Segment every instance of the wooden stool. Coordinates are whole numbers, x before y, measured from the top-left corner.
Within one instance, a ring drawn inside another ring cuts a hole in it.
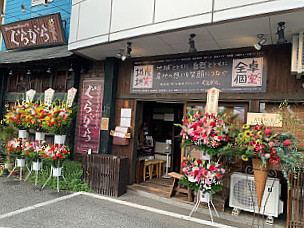
[[[152,165],[151,161],[145,161],[144,165],[143,174],[143,180],[146,181],[146,178],[152,179],[150,178],[152,175]],[[147,170],[148,167],[148,172]]]
[[[159,163],[156,159],[152,159],[154,160],[151,160],[151,171],[150,178],[151,180],[153,176],[159,177]]]
[[[189,203],[194,201],[194,195],[192,190],[187,187],[185,188],[187,189],[180,187],[182,186],[178,183],[179,181],[183,176],[184,175],[174,172],[172,172],[168,174],[169,176],[174,178],[173,183],[171,187],[170,195],[169,195],[170,197],[175,196],[176,193],[183,193],[187,194]]]
[[[156,159],[155,159],[158,163],[158,177],[159,177],[163,174],[165,173],[166,160]]]

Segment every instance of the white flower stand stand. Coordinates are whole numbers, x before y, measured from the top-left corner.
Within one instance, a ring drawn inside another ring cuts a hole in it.
[[[35,182],[35,185],[37,185],[38,178],[38,174],[41,169],[42,169],[43,163],[38,161],[34,162],[33,161],[31,168],[31,169],[28,175],[24,181],[26,181],[33,172],[34,170],[36,174]]]
[[[19,178],[20,182],[22,179],[22,173],[23,167],[26,167],[30,173],[30,170],[29,169],[26,165],[26,163],[25,159],[18,159],[18,157],[15,161],[15,166],[8,176],[7,178],[9,178],[14,171],[15,171],[17,167],[20,167]]]
[[[190,218],[194,212],[196,212],[201,202],[206,203],[207,203],[211,220],[213,224],[213,217],[210,205],[211,204],[215,212],[217,217],[219,217],[219,215],[212,201],[212,194],[208,193],[205,193],[205,195],[202,191],[198,191],[197,194],[197,200],[195,205],[189,215]]]
[[[51,166],[51,172],[49,177],[42,187],[42,189],[44,188],[51,178],[52,177],[58,178],[57,179],[57,192],[59,192],[59,178],[62,177],[66,183],[66,180],[63,174],[63,167],[57,167],[59,168]]]

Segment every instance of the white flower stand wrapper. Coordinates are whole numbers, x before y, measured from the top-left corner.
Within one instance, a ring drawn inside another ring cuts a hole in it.
[[[59,192],[59,178],[62,177],[66,183],[66,180],[63,174],[63,167],[55,167],[51,166],[51,170],[49,178],[47,180],[42,187],[42,189],[43,189],[52,177],[57,178],[57,192]]]
[[[42,171],[43,163],[39,161],[35,161],[37,162],[32,162],[31,170],[30,171],[28,175],[25,180],[26,181],[33,172],[34,170],[36,174],[35,182],[35,185],[37,185],[38,178],[38,174],[41,169]]]
[[[23,158],[16,158],[15,163],[15,165],[13,169],[10,173],[7,178],[9,178],[11,175],[16,169],[16,168],[20,167],[19,178],[20,182],[22,179],[22,173],[23,167],[26,167],[30,173],[30,170],[29,169],[26,165],[26,160]]]
[[[194,212],[196,212],[201,202],[202,203],[207,203],[211,220],[213,224],[213,217],[210,205],[211,204],[215,212],[217,217],[219,217],[219,215],[212,201],[212,194],[208,193],[203,193],[203,191],[199,190],[197,193],[197,200],[195,205],[189,215],[190,218]]]

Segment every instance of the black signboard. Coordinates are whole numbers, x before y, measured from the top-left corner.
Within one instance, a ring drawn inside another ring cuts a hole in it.
[[[262,52],[245,53],[212,55],[206,55],[191,57],[176,58],[159,60],[148,62],[135,62],[133,68],[131,79],[131,84],[130,93],[202,93],[213,87],[219,88],[222,92],[266,92],[266,67],[265,60]]]

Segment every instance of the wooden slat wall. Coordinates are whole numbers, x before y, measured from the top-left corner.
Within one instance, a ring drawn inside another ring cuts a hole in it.
[[[129,160],[129,171],[127,175],[129,177],[130,183],[134,183],[135,174],[134,170],[135,164],[136,166],[135,161],[133,161],[134,138],[135,118],[135,111],[136,101],[132,100],[127,100],[118,99],[116,100],[115,117],[115,126],[120,126],[121,109],[124,108],[132,108],[131,126],[130,130],[131,134],[131,139],[129,140],[129,144],[124,146],[118,145],[113,145],[112,148],[112,155],[120,156],[124,156],[128,158]]]
[[[127,180],[127,175],[125,175],[128,169],[128,158],[122,157],[122,158],[111,156],[113,155],[94,154],[90,155],[77,153],[79,154],[75,154],[75,160],[81,163],[83,168],[83,180],[87,181],[91,189],[95,191],[100,194],[117,197],[122,195],[126,192]]]
[[[304,170],[301,170],[303,171],[297,173],[298,177],[294,178],[293,174],[289,173],[289,179],[292,186],[291,187],[288,191],[287,212],[287,227],[289,228],[293,227],[296,228],[300,228],[304,227]]]

